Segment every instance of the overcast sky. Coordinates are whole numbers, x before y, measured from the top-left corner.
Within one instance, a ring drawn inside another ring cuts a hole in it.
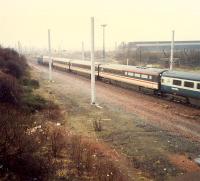
[[[52,32],[52,44],[53,48],[70,49],[81,49],[81,42],[84,41],[86,49],[89,49],[90,45],[90,17],[95,16],[95,33],[96,49],[102,48],[102,31],[101,24],[107,24],[106,31],[106,45],[107,49],[114,48],[115,42],[119,43],[123,41],[127,42],[132,41],[151,41],[171,40],[171,30],[175,28],[175,40],[200,40],[200,0],[0,0],[0,42],[6,45],[15,45],[19,39],[23,46],[47,47],[47,29],[50,28]]]

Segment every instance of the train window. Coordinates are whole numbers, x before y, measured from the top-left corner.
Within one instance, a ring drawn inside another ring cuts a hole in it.
[[[173,85],[181,86],[182,82],[183,81],[177,80],[174,79],[173,81]]]
[[[126,75],[129,73],[125,72],[125,76]]]
[[[200,83],[197,84],[197,89],[200,89]]]
[[[128,72],[129,77],[130,76],[134,76],[134,73],[130,72]]]
[[[149,76],[149,79],[152,79],[152,76]]]
[[[160,80],[162,81],[162,83],[166,82],[163,80],[165,79]]]
[[[148,75],[141,74],[141,78],[148,79]]]
[[[184,83],[184,87],[193,88],[194,88],[194,82],[190,82],[186,81]]]
[[[140,74],[135,73],[135,77],[140,77]]]

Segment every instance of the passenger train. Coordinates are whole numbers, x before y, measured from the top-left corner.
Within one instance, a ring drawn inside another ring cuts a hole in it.
[[[118,82],[118,85],[120,85],[119,83],[133,86],[139,90],[150,91],[157,95],[168,98],[189,103],[193,105],[200,106],[200,74],[194,73],[185,72],[177,71],[172,71],[165,69],[152,68],[136,66],[131,66],[116,64],[104,64],[96,62],[95,65],[95,70],[96,78],[102,80],[107,80],[110,82]],[[89,61],[73,60],[68,59],[64,58],[52,58],[52,67],[65,71],[73,72],[81,74],[90,76],[91,63]],[[43,64],[49,64],[49,58],[44,56],[38,58],[38,63]]]

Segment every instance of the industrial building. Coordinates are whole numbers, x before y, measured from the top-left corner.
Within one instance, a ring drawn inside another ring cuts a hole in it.
[[[171,42],[169,41],[146,41],[142,42],[143,41],[139,42],[128,42],[127,44],[123,44],[123,42],[119,48],[124,48],[130,50],[137,50],[139,48],[143,49],[141,50],[156,51],[164,51],[162,50],[169,51],[171,48]],[[200,41],[175,41],[175,48],[174,46],[175,51],[189,50],[194,49],[200,49]]]

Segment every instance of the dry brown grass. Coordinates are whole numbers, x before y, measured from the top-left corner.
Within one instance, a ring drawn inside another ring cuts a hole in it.
[[[109,155],[105,149],[101,145],[101,144],[86,137],[81,136],[74,133],[70,131],[62,126],[59,126],[53,122],[49,122],[45,127],[42,127],[42,129],[45,134],[45,140],[48,141],[49,139],[49,149],[51,154],[59,165],[56,169],[61,171],[58,173],[67,172],[68,177],[73,178],[71,177],[77,178],[80,180],[85,180],[114,181],[112,180],[119,181],[125,181],[129,180],[125,172],[124,174],[120,171],[120,167],[115,159],[113,159],[113,156]],[[66,165],[66,160],[68,160]]]

